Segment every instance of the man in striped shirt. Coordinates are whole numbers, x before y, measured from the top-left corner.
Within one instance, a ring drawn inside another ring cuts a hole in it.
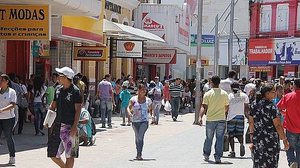
[[[176,78],[175,82],[174,82],[171,84],[169,89],[171,97],[171,101],[170,101],[172,109],[172,117],[173,121],[177,121],[177,119],[179,111],[181,98],[183,90],[183,88],[181,84],[181,80],[180,78]]]

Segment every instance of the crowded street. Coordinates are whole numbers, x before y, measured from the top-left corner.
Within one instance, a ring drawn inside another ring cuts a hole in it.
[[[114,117],[113,129],[100,129],[101,125],[97,123],[96,145],[80,148],[80,156],[76,161],[74,168],[88,168],[92,167],[111,168],[119,168],[123,167],[138,168],[178,168],[195,167],[212,168],[217,167],[240,168],[252,168],[252,163],[250,151],[246,149],[246,155],[243,157],[231,158],[225,157],[222,164],[218,165],[213,162],[204,162],[202,154],[202,150],[205,137],[205,127],[201,127],[197,125],[192,124],[194,118],[194,114],[189,114],[180,115],[177,122],[173,122],[169,116],[161,114],[162,122],[158,125],[150,126],[145,138],[144,161],[138,161],[134,160],[135,156],[134,143],[134,134],[131,127],[120,127],[121,118]],[[47,137],[43,136],[34,136],[30,134],[31,125],[26,125],[26,130],[24,134],[15,136],[17,151],[18,161],[15,166],[11,167],[30,168],[35,167],[52,168],[56,166],[51,160],[46,158],[46,149]],[[0,166],[10,167],[6,163],[7,159],[7,150],[5,146],[0,146]],[[285,168],[287,164],[285,152],[280,152],[279,168]]]

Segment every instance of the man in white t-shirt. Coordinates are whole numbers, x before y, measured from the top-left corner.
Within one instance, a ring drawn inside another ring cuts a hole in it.
[[[235,77],[236,79],[237,74],[236,72],[232,70],[233,71],[229,71],[228,76],[228,78],[224,80],[221,80],[221,82],[219,86],[222,90],[226,91],[228,94],[231,93],[232,93],[231,86],[232,83],[236,82]]]
[[[244,92],[247,93],[245,94],[249,96],[250,92],[256,88],[256,85],[253,83],[255,79],[253,78],[252,77],[249,81],[249,83],[245,85]]]
[[[244,127],[244,121],[245,115],[248,119],[249,103],[249,99],[247,95],[240,90],[240,86],[239,83],[235,82],[235,83],[231,84],[232,94],[231,92],[228,96],[229,100],[229,109],[227,117],[227,131],[229,136],[229,140],[232,151],[230,152],[229,157],[235,157],[234,142],[234,138],[235,136],[238,140],[240,144],[240,156],[244,156],[245,154],[245,148],[243,143]]]

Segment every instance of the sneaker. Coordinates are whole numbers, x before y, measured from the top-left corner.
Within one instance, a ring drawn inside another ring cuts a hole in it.
[[[297,162],[293,162],[290,166],[290,168],[298,168],[298,166]]]
[[[204,161],[208,162],[209,160],[209,156],[204,156]]]
[[[237,157],[235,156],[235,152],[230,152],[230,155],[229,153],[228,157],[233,158]]]
[[[15,164],[15,157],[10,157],[9,160],[8,164]]]
[[[103,123],[101,128],[106,128],[105,123],[104,125]]]
[[[127,126],[126,125],[125,123],[123,123],[119,125],[123,126]]]
[[[216,159],[215,162],[217,164],[221,164],[221,159]]]
[[[177,120],[174,116],[173,119],[174,122],[177,121]]]
[[[245,148],[243,144],[241,145],[240,146],[240,155],[242,158],[245,154]]]
[[[112,125],[110,124],[109,123],[108,128],[112,128]]]
[[[131,124],[129,123],[127,123],[127,126],[131,126]]]

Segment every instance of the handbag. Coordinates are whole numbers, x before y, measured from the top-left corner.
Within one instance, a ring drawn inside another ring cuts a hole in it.
[[[29,105],[27,100],[26,97],[25,98],[23,94],[20,98],[19,105],[21,108],[28,108]]]
[[[229,135],[227,131],[227,122],[225,125],[225,132],[224,136],[223,149],[224,152],[228,152],[229,150]]]
[[[224,151],[225,152],[229,151],[229,136],[227,132],[224,136],[223,152]]]

